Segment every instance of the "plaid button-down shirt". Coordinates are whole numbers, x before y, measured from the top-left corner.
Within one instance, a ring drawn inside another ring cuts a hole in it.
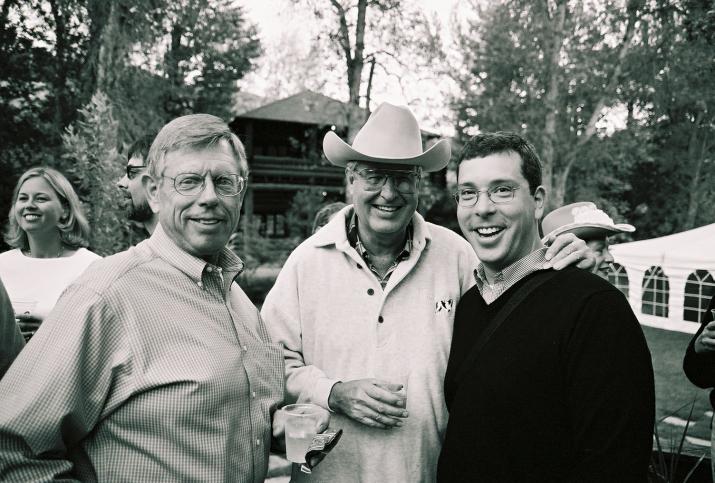
[[[347,217],[348,221],[347,226],[347,237],[350,244],[358,253],[365,262],[369,269],[376,277],[380,283],[383,290],[384,290],[392,274],[400,262],[409,258],[410,254],[412,250],[414,229],[411,220],[406,231],[406,239],[405,244],[402,250],[395,259],[384,275],[381,275],[375,266],[371,263],[369,253],[359,238],[358,225],[358,219],[354,209],[351,215]]]
[[[271,344],[255,309],[233,281],[243,264],[226,248],[215,267],[179,249],[159,226],[150,239],[127,251],[94,263],[66,292],[0,383],[0,479],[7,481],[48,481],[59,478],[73,478],[83,481],[154,481],[263,482],[267,468],[272,415],[284,396],[284,367],[281,347]]]
[[[516,283],[530,274],[543,269],[543,266],[546,261],[544,256],[548,248],[544,247],[533,252],[515,262],[494,276],[494,284],[489,284],[486,277],[483,264],[481,262],[474,271],[474,275],[477,287],[485,302],[489,305]]]

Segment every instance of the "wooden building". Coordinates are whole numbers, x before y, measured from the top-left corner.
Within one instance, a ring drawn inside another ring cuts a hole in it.
[[[345,139],[348,123],[348,106],[342,102],[312,91],[304,91],[295,95],[266,104],[238,115],[229,125],[245,144],[250,174],[242,215],[249,222],[259,218],[261,235],[272,237],[283,237],[289,235],[284,218],[295,194],[299,191],[309,188],[315,188],[321,191],[326,202],[345,200],[345,179],[344,170],[329,163],[322,153],[322,141],[325,134],[332,130]],[[423,143],[439,137],[435,134],[423,132]],[[444,171],[431,177],[444,186]],[[367,113],[361,112],[363,119]]]

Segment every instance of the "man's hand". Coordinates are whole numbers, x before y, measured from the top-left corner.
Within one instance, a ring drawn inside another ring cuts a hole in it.
[[[39,327],[43,320],[28,314],[17,314],[15,317],[19,328],[23,336],[27,340],[37,331]]]
[[[356,421],[371,427],[385,429],[402,426],[402,418],[409,416],[404,406],[405,398],[395,393],[403,387],[399,384],[392,384],[376,379],[363,379],[345,382],[340,382],[334,385],[329,396],[329,404],[330,408],[351,418]]]
[[[550,245],[545,255],[547,262],[543,268],[552,268],[556,270],[560,270],[573,264],[582,269],[590,269],[595,263],[595,255],[585,242],[571,233],[566,233],[557,236],[555,239],[546,237],[543,241],[546,245]]]
[[[272,424],[272,439],[271,450],[278,453],[286,453],[285,438],[285,423],[287,416],[286,412],[282,410],[279,410],[274,413]],[[330,413],[326,410],[324,410],[319,413],[319,418],[316,427],[316,433],[320,433],[326,430],[328,427],[330,419]]]
[[[705,327],[700,335],[696,339],[694,345],[694,349],[696,353],[706,353],[715,352],[715,321],[710,321]]]

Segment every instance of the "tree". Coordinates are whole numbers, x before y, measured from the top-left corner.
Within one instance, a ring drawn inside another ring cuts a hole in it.
[[[629,0],[624,4],[594,0],[588,4],[566,0],[550,0],[541,2],[511,1],[501,0],[482,8],[474,2],[478,17],[469,21],[457,37],[467,67],[456,74],[462,92],[455,101],[458,113],[458,130],[464,134],[479,130],[512,130],[522,132],[537,145],[542,157],[545,185],[554,205],[563,204],[571,172],[582,159],[588,143],[597,141],[600,124],[609,110],[622,102],[618,94],[624,63],[632,44],[636,25],[642,13],[643,1]]]

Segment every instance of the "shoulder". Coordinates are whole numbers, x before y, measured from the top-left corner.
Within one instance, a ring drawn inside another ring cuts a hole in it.
[[[430,241],[429,248],[436,250],[445,250],[462,253],[476,257],[472,246],[460,235],[450,229],[429,222],[425,222],[425,226],[429,234]]]
[[[148,251],[140,250],[136,247],[132,247],[127,250],[118,253],[105,258],[97,256],[91,258],[91,262],[85,271],[76,280],[74,285],[87,288],[97,293],[103,293],[122,280],[132,276],[144,266],[148,263],[152,262],[154,258]]]
[[[71,257],[74,258],[93,261],[102,258],[101,256],[87,249],[87,248],[82,247],[77,249],[76,253]]]
[[[25,258],[20,249],[16,248],[0,253],[0,262],[5,262]]]
[[[608,281],[586,270],[573,267],[568,267],[560,271],[556,271],[554,276],[547,285],[552,288],[556,288],[565,292],[576,295],[588,296],[600,293],[617,295],[622,295],[621,292]]]

